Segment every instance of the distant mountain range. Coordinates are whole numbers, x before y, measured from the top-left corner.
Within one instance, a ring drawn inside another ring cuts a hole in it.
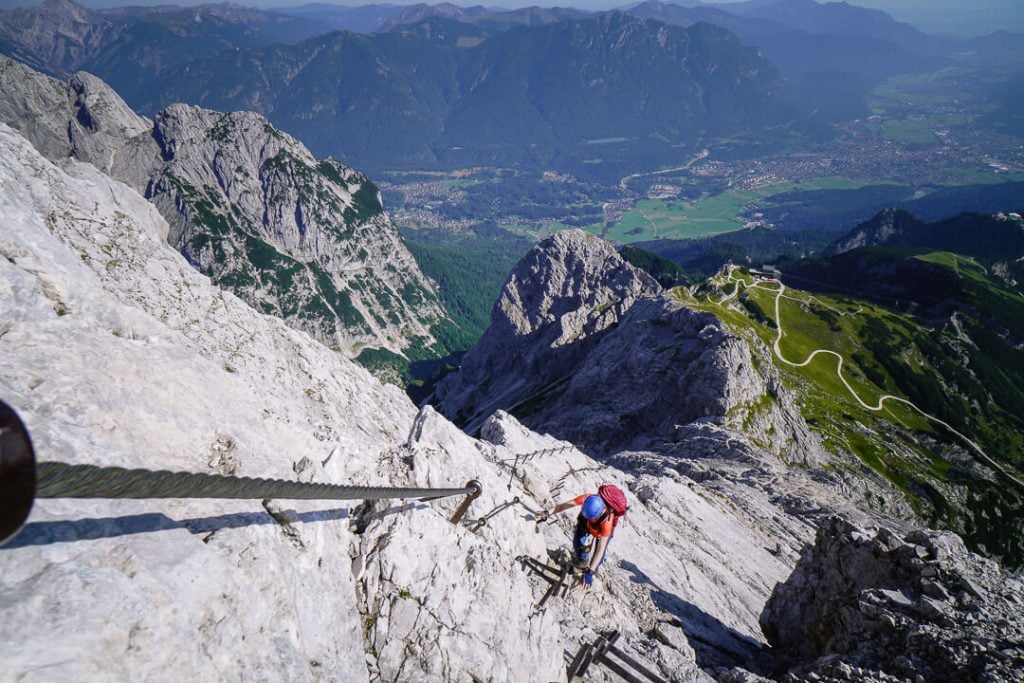
[[[994,49],[982,40],[958,42],[930,36],[877,10],[811,0],[774,0],[691,7],[649,0],[623,13],[594,14],[578,9],[530,7],[509,11],[446,4],[339,6],[317,4],[263,11],[234,5],[90,10],[69,0],[47,0],[39,6],[0,13],[0,52],[48,73],[63,77],[81,68],[105,79],[135,108],[149,114],[177,101],[224,109],[250,109],[264,115],[321,154],[334,154],[373,173],[388,169],[490,165],[546,166],[601,178],[678,161],[715,138],[732,138],[732,147],[771,146],[784,139],[821,139],[830,121],[866,115],[865,94],[891,75],[941,67],[956,50],[960,60],[1000,61],[1019,51]],[[993,45],[1013,45],[1015,35],[993,36]]]
[[[166,70],[159,79],[147,79],[123,90],[128,101],[147,113],[175,100],[226,110],[253,109],[304,141],[315,153],[334,155],[373,172],[388,168],[496,164],[548,165],[586,172],[603,164],[614,173],[637,157],[677,159],[714,136],[755,135],[766,127],[783,127],[801,116],[782,96],[782,81],[773,66],[727,31],[704,23],[684,30],[617,12],[599,17],[518,28],[493,34],[473,24],[433,18],[384,34],[333,33],[296,45],[232,51]]]
[[[942,64],[951,47],[950,41],[927,35],[907,24],[897,22],[885,13],[842,3],[819,4],[813,0],[784,0],[769,3],[759,2],[734,3],[722,7],[686,7],[657,0],[648,0],[629,11],[634,14],[681,26],[703,21],[724,27],[733,32],[746,44],[757,46],[782,72],[794,94],[809,101],[827,119],[856,117],[868,114],[864,101],[865,94],[892,74],[934,69]]]
[[[133,7],[94,11],[70,0],[45,0],[40,5],[0,13],[0,53],[52,74],[64,76],[81,69],[100,75],[117,87],[129,73],[135,78],[151,78],[158,72],[193,59],[229,50],[301,41],[326,32],[321,24],[297,17],[274,14],[233,4],[205,5],[187,8],[173,7]]]
[[[389,19],[401,13],[405,8],[399,5],[385,4],[374,4],[358,6],[351,6],[322,3],[313,3],[304,5],[269,9],[271,13],[296,17],[318,23],[327,31],[344,30],[362,33],[369,33],[375,31]]]

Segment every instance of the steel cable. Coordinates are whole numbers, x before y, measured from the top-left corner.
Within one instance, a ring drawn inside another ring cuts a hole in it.
[[[473,493],[479,489],[473,486],[458,488],[399,488],[352,486],[194,473],[70,464],[59,462],[40,462],[37,466],[37,498],[190,498],[261,499],[265,498],[355,500],[402,498],[439,498]]]

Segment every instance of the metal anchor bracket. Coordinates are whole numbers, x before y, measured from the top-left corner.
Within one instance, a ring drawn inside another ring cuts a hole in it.
[[[473,522],[470,527],[470,531],[476,532],[483,528],[487,523],[487,521],[506,509],[520,503],[519,497],[515,497],[515,498],[500,505],[484,516]]]

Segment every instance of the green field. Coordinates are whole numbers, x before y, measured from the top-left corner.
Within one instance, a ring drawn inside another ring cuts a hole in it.
[[[650,199],[641,200],[614,225],[608,229],[605,238],[624,243],[629,243],[661,238],[679,239],[708,237],[744,229],[740,215],[749,204],[768,200],[775,194],[799,190],[855,189],[869,185],[881,184],[885,181],[857,181],[835,176],[808,179],[798,182],[784,182],[768,184],[755,189],[733,189],[695,201]],[[603,226],[596,225],[585,228],[596,234],[602,234]]]
[[[947,173],[950,177],[955,178],[955,182],[945,183],[946,186],[952,187],[975,184],[987,184],[992,185],[1007,182],[1024,182],[1024,172],[998,172],[993,169],[988,169],[962,166],[948,168]]]
[[[950,113],[946,114],[922,115],[867,123],[866,128],[874,132],[884,139],[913,144],[938,144],[940,139],[936,132],[968,123],[970,120],[966,115]]]
[[[951,360],[947,345],[959,333],[947,328],[935,329],[915,316],[855,298],[802,291],[786,287],[776,318],[777,283],[755,283],[743,269],[734,269],[732,279],[722,272],[694,294],[681,286],[671,292],[682,304],[717,315],[734,334],[772,349],[781,319],[783,331],[779,346],[784,360],[799,364],[818,348],[843,356],[842,375],[859,398],[873,408],[886,393],[914,401],[919,408],[953,424],[1001,462],[1019,473],[1024,442],[1013,426],[1019,421],[1004,410],[1020,415],[1019,378],[1003,364],[1019,364],[1019,357],[1004,342],[983,337],[983,329],[964,317],[963,326],[981,348],[971,350],[967,372],[962,362]],[[863,407],[837,375],[838,358],[821,352],[804,367],[794,367],[771,354],[773,363],[785,386],[792,390],[804,418],[836,458],[828,467],[854,472],[865,465],[904,493],[905,498],[926,523],[962,532],[970,546],[1001,557],[1011,566],[1024,565],[1024,520],[1018,491],[1004,481],[975,473],[967,462],[975,456],[965,441],[910,406],[888,399],[881,411]],[[1016,333],[1024,328],[1024,297],[994,282],[975,260],[946,253],[929,253],[916,257],[948,268],[963,278],[966,302],[986,316],[991,315]],[[976,408],[986,398],[1000,403],[989,410]],[[881,504],[882,497],[864,493],[869,504]],[[995,527],[984,520],[1000,518],[1005,522]],[[746,406],[733,419],[744,418],[743,410],[756,410],[756,406]],[[722,303],[723,298],[738,290],[737,295]]]
[[[875,113],[880,113],[894,105],[909,104],[927,106],[937,106],[949,103],[958,97],[958,94],[954,79],[969,74],[965,70],[945,69],[934,73],[925,73],[905,74],[891,77],[871,93],[868,100],[869,105]],[[962,91],[959,96],[963,96]]]
[[[935,425],[911,407],[888,400],[881,412],[864,408],[838,378],[836,356],[820,353],[808,364],[799,368],[784,363],[773,355],[773,361],[785,384],[799,394],[801,414],[823,439],[824,446],[838,454],[844,451],[854,454],[863,462],[906,493],[923,471],[941,482],[949,471],[952,464],[919,445],[919,434],[940,435]],[[882,325],[899,342],[891,351],[910,367],[927,367],[927,362],[913,342],[918,336],[932,333],[912,318],[863,301],[804,292],[788,288],[779,306],[784,333],[779,346],[785,359],[800,364],[815,350],[823,348],[844,356],[843,375],[861,400],[874,407],[883,394],[903,395],[894,378],[864,344],[866,324]],[[736,272],[741,294],[724,307],[715,303],[722,294],[693,297],[683,287],[673,291],[677,299],[691,307],[716,314],[735,333],[748,338],[753,336],[770,348],[777,336],[774,284],[751,287],[752,279],[740,270]],[[885,445],[895,439],[903,444],[899,452]],[[720,287],[726,287],[724,276],[715,279]]]
[[[691,202],[678,199],[643,199],[605,231],[604,224],[596,223],[581,228],[592,233],[625,244],[661,238],[681,239],[709,237],[745,229],[741,215],[750,204],[770,203],[772,195],[794,191],[837,190],[854,189],[875,185],[887,184],[885,180],[870,181],[854,180],[837,176],[825,176],[793,182],[772,183],[753,189],[732,189]],[[524,222],[502,224],[502,228],[537,241],[559,231],[574,228],[561,222],[532,223]]]

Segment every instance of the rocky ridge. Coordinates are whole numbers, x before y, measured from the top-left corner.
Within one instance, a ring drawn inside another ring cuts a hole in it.
[[[15,58],[43,72],[64,78],[82,69],[101,74],[113,83],[147,79],[156,80],[159,72],[182,62],[234,49],[243,49],[279,43],[292,43],[325,33],[328,29],[316,23],[232,3],[202,4],[186,7],[170,5],[129,6],[92,9],[70,0],[44,0],[32,6],[0,11],[0,53]]]
[[[70,71],[99,52],[106,43],[120,33],[121,27],[95,11],[68,0],[46,0],[33,7],[23,7],[0,13],[0,50],[43,70]]]
[[[775,374],[767,349],[753,346],[730,333],[714,315],[692,311],[667,295],[640,300],[580,363],[560,394],[548,397],[536,411],[522,416],[527,423],[602,453],[611,453],[625,446],[661,449],[676,441],[686,425],[696,421],[710,421],[742,434],[760,448],[793,463],[816,466],[827,459],[819,441],[801,417],[792,397]]]
[[[901,535],[885,527],[864,531],[837,517],[820,526],[815,541],[804,552],[792,575],[775,589],[761,617],[762,627],[774,649],[776,662],[799,679],[852,681],[867,680],[925,680],[929,681],[1014,680],[1024,671],[1024,622],[1020,617],[1024,599],[1024,580],[1007,574],[993,561],[968,552],[960,538],[953,533],[918,530]]]
[[[459,372],[440,382],[434,398],[440,411],[471,430],[497,408],[510,411],[534,429],[551,433],[600,454],[611,454],[626,447],[650,449],[673,443],[680,430],[693,421],[713,421],[757,440],[758,446],[791,462],[814,464],[826,459],[824,450],[797,410],[790,392],[782,386],[765,347],[755,346],[731,334],[716,316],[691,310],[664,293],[651,277],[623,260],[608,243],[582,231],[564,231],[538,244],[514,269],[493,312],[490,328],[464,359]]]
[[[608,243],[580,230],[562,231],[534,246],[513,269],[492,311],[491,324],[477,344],[464,357],[458,373],[447,377],[436,387],[434,400],[440,411],[472,432],[496,409],[509,409],[568,380],[575,368],[605,332],[612,328],[640,297],[652,295],[662,289],[653,278],[622,259]]]
[[[897,209],[886,209],[869,220],[857,226],[846,235],[828,248],[828,253],[842,253],[862,247],[884,245],[894,238],[907,232],[920,228],[924,223],[905,210]]]
[[[460,528],[446,521],[459,501],[359,504],[234,501],[38,501],[28,526],[0,551],[0,658],[11,677],[35,675],[82,680],[231,677],[301,680],[559,680],[580,643],[617,628],[621,647],[668,681],[751,680],[769,673],[760,619],[774,587],[788,578],[819,523],[837,511],[865,523],[827,473],[795,468],[712,420],[690,421],[670,447],[594,460],[567,442],[531,431],[504,412],[483,421],[480,441],[469,437],[427,406],[417,412],[404,395],[280,320],[260,314],[195,271],[165,242],[170,226],[140,194],[84,163],[65,159],[59,167],[45,159],[15,131],[0,123],[0,321],[0,393],[25,419],[41,459],[351,483],[438,486],[479,479],[484,490]],[[592,489],[602,479],[629,490],[632,510],[617,532],[595,590],[539,603],[549,584],[518,561],[524,555],[543,562],[564,552],[573,522],[569,514],[537,526],[530,512]],[[595,666],[587,679],[612,680],[611,672]],[[520,502],[489,518],[500,504]]]
[[[171,105],[150,122],[136,115],[111,88],[90,74],[78,73],[64,86],[11,60],[0,61],[0,89],[6,101],[0,107],[1,119],[21,131],[50,159],[58,162],[69,157],[92,163],[112,177],[129,184],[152,201],[169,222],[168,240],[201,272],[264,312],[272,314],[353,356],[366,346],[386,348],[399,353],[410,346],[425,347],[434,343],[429,329],[444,318],[432,285],[421,272],[383,210],[378,189],[364,176],[330,158],[318,161],[297,141],[273,128],[264,118],[247,112],[223,114],[184,105]]]
[[[480,479],[485,493],[471,508],[472,523],[514,496],[523,502],[475,531],[446,521],[458,501],[342,507],[336,504],[223,501],[38,501],[29,525],[0,551],[0,653],[7,671],[20,676],[45,665],[49,675],[84,680],[180,675],[362,680],[563,678],[566,651],[612,627],[623,631],[622,646],[673,680],[710,680],[702,667],[757,650],[760,607],[814,527],[785,513],[761,527],[685,477],[661,480],[598,463],[564,442],[528,431],[507,415],[493,416],[483,428],[489,441],[472,440],[428,407],[418,413],[403,395],[305,335],[255,311],[196,272],[162,239],[169,227],[145,198],[84,163],[69,161],[58,169],[11,129],[0,123],[0,211],[11,228],[0,234],[0,314],[0,388],[26,421],[40,458],[345,483],[439,486]],[[535,607],[548,585],[516,562],[524,554],[542,561],[567,544],[571,518],[538,528],[529,512],[593,487],[598,476],[638,491],[629,523],[621,528],[601,590]],[[509,460],[541,449],[553,452],[518,467],[509,481]],[[689,643],[687,632],[706,640],[700,655]]]

